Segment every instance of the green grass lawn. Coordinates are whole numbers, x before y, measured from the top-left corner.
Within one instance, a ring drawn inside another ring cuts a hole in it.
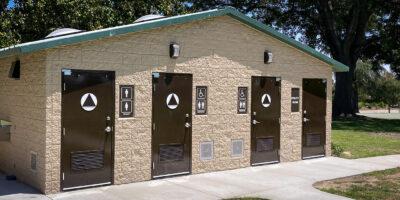
[[[314,184],[315,187],[323,191],[355,199],[372,200],[378,199],[387,200],[391,200],[400,199],[400,168],[394,168],[396,169],[391,169],[364,174],[343,178],[326,181],[324,181]]]
[[[376,156],[395,154],[400,154],[400,120],[396,119],[378,119],[363,117],[357,118],[342,118],[334,120],[332,126],[332,142],[336,145],[342,147],[344,152],[339,156],[346,158],[358,158]]]

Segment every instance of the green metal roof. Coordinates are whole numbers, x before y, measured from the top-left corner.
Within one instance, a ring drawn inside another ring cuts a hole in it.
[[[247,16],[233,8],[228,7],[223,9],[218,9],[201,12],[158,19],[150,21],[138,23],[92,31],[57,37],[20,44],[6,48],[0,49],[0,58],[9,56],[18,55],[34,52],[40,50],[51,48],[63,45],[69,45],[81,42],[93,40],[134,32],[184,23],[215,17],[227,15],[251,27],[267,34],[273,37],[313,56],[333,66],[334,71],[339,72],[345,72],[349,70],[347,66],[319,52],[314,49],[295,40],[258,21]]]

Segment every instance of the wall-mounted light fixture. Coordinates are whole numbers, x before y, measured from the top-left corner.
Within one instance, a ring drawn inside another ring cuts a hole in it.
[[[9,73],[9,78],[18,79],[20,78],[20,60],[17,60],[13,62],[12,61]]]
[[[173,43],[171,43],[170,46],[170,56],[171,58],[175,58],[175,59],[179,57],[180,53],[180,48],[179,44]]]
[[[272,63],[272,60],[273,56],[272,52],[270,52],[266,50],[264,53],[264,62],[265,64]]]

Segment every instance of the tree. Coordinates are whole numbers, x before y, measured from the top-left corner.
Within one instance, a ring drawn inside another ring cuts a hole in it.
[[[377,99],[373,99],[374,95],[377,91],[377,82],[380,77],[379,73],[375,72],[371,63],[367,62],[362,62],[360,60],[357,64],[356,73],[357,80],[355,82],[358,87],[359,100],[363,103],[370,103],[376,100]]]
[[[335,73],[336,78],[335,93],[333,104],[333,114],[336,116],[342,114],[353,114],[358,112],[358,99],[357,88],[355,84],[356,77],[355,72],[357,61],[361,58],[369,58],[376,67],[383,63],[391,64],[394,71],[400,73],[400,47],[399,43],[400,9],[399,2],[395,0],[380,1],[376,0],[267,0],[192,0],[192,9],[197,10],[204,10],[221,6],[232,6],[264,23],[269,24],[274,27],[294,38],[299,38],[299,40],[325,53],[329,54],[335,59],[349,66],[350,70],[346,73]]]
[[[396,106],[400,106],[400,81],[396,80],[393,74],[388,73],[384,73],[382,77],[376,82],[377,86],[377,89],[375,94],[374,92],[374,97],[376,100],[384,102],[388,107],[389,114],[390,112],[390,108]]]
[[[27,42],[42,39],[55,29],[65,27],[74,28],[88,31],[125,24],[133,23],[138,18],[144,15],[156,12],[168,16],[184,13],[186,7],[182,0],[155,0],[153,1],[139,0],[132,1],[128,0],[87,0],[83,1],[79,0],[14,0],[14,8],[7,9],[8,0],[0,0],[0,48],[23,42]]]

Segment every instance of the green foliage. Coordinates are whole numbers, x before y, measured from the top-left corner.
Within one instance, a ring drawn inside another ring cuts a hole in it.
[[[395,105],[399,106],[400,102],[400,81],[395,79],[395,78],[392,74],[386,73],[385,73],[383,77],[377,80],[376,83],[377,87],[376,88],[376,93],[373,95],[376,100],[379,101],[385,102],[386,105],[391,106],[395,106]]]
[[[379,73],[373,70],[373,65],[367,62],[357,62],[356,75],[357,79],[355,83],[358,89],[358,94],[360,102],[363,102],[358,106],[363,107],[374,107],[381,108],[385,107],[389,105],[392,106],[400,104],[400,81],[396,79],[394,75],[389,73],[385,71]]]
[[[3,13],[0,8],[0,48],[23,42],[27,42],[42,39],[55,29],[65,27],[74,28],[88,31],[93,30],[131,23],[138,18],[144,15],[154,13],[159,13],[167,16],[179,14],[186,12],[186,6],[183,1],[177,0],[157,0],[151,1],[139,0],[135,1],[125,0],[87,0],[83,1],[79,0],[14,0],[15,6],[11,9],[7,9],[3,6]]]
[[[339,157],[341,156],[344,150],[343,147],[342,147],[339,145],[332,142],[331,146],[332,152],[333,155]]]

